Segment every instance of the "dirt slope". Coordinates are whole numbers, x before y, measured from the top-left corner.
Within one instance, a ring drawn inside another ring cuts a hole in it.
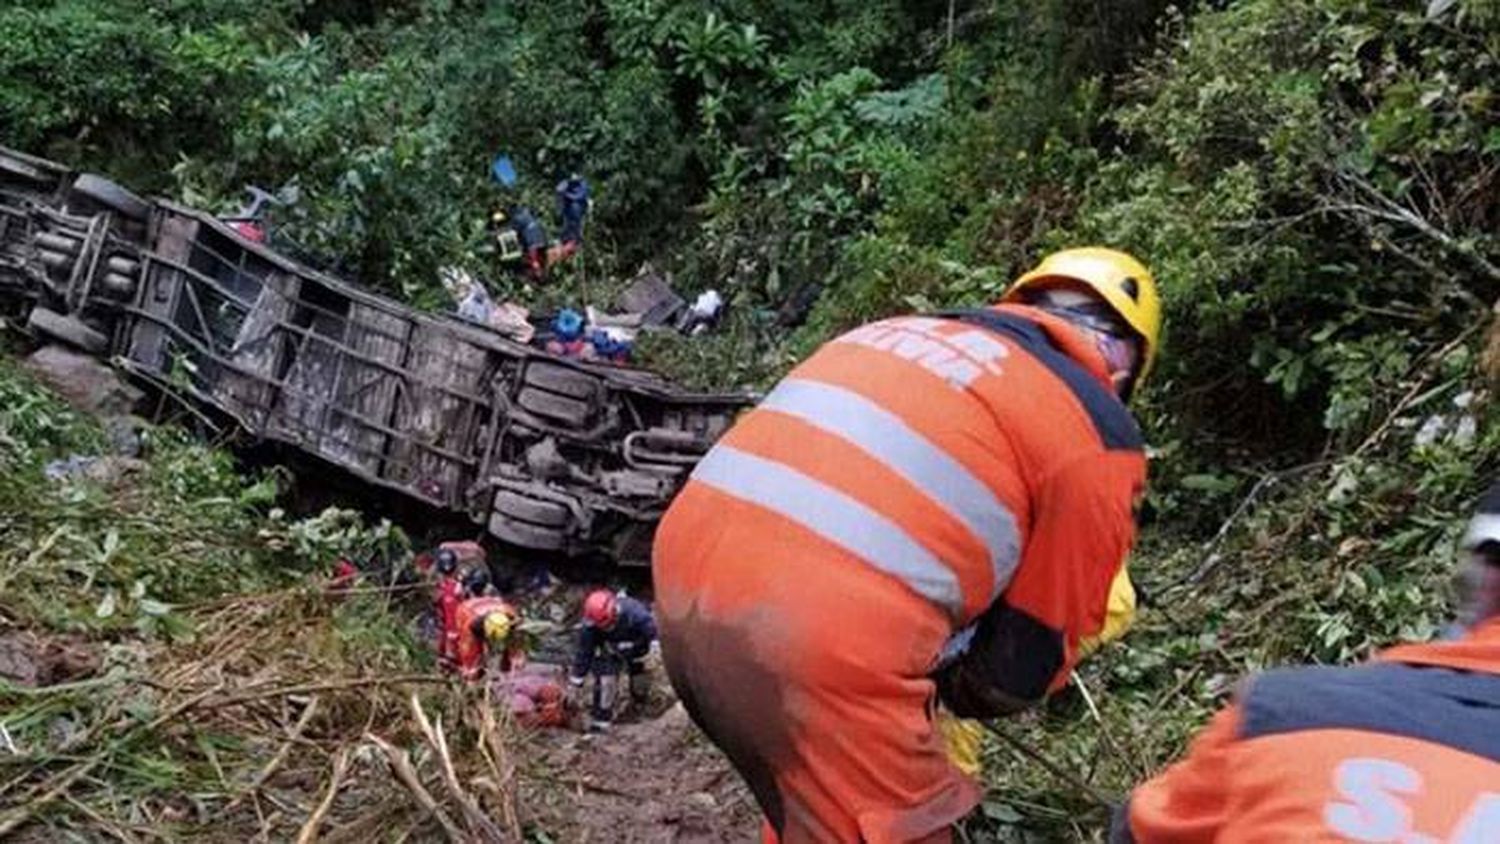
[[[523,779],[519,804],[561,842],[744,842],[757,840],[758,813],[749,794],[720,753],[703,737],[679,705],[653,720],[621,725],[602,737],[555,731],[538,735],[528,750],[532,763]]]

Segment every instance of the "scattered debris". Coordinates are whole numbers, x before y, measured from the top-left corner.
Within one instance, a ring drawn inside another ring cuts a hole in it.
[[[649,263],[642,266],[631,285],[622,293],[617,304],[617,310],[622,313],[639,315],[639,324],[649,326],[668,325],[685,306],[684,300],[672,289],[670,276],[660,273]]]
[[[716,289],[709,289],[698,296],[680,323],[679,328],[682,332],[695,336],[710,330],[716,325],[724,303],[722,296]]]
[[[1452,411],[1438,411],[1425,418],[1413,437],[1413,445],[1418,448],[1430,447],[1439,442],[1444,442],[1463,447],[1470,445],[1477,435],[1477,420],[1471,408],[1475,403],[1477,395],[1474,391],[1464,391],[1451,399]],[[1397,421],[1415,425],[1415,419],[1408,417]]]
[[[440,272],[440,280],[455,302],[457,315],[461,318],[490,328],[502,335],[522,343],[531,343],[535,336],[535,328],[530,321],[530,313],[527,308],[513,302],[495,303],[483,283],[466,271],[448,266]]]
[[[46,479],[56,482],[71,479],[83,478],[108,487],[116,486],[129,476],[145,470],[147,465],[144,461],[131,457],[112,455],[103,456],[83,455],[73,455],[67,458],[50,461],[43,469]]]
[[[184,611],[193,639],[139,643],[141,652],[122,662],[79,638],[40,638],[24,631],[0,634],[0,757],[19,764],[0,789],[0,833],[22,841],[160,836],[233,840],[351,841],[380,836],[472,842],[525,840],[535,830],[556,841],[709,842],[750,840],[759,824],[753,800],[720,754],[698,733],[680,706],[642,711],[603,737],[525,726],[506,691],[455,683],[434,673],[413,673],[362,647],[340,619],[341,607],[306,585],[278,592],[227,599]],[[148,779],[159,765],[173,765],[173,791],[147,786],[124,796],[116,790],[118,771]],[[557,691],[562,667],[535,664],[520,676],[536,678],[533,703]],[[350,599],[385,600],[387,610],[402,611],[380,587],[358,585]],[[533,609],[543,616],[552,602],[576,605],[576,596],[558,588]],[[671,702],[659,664],[652,665],[659,704]],[[569,632],[558,625],[548,634],[556,651]],[[28,725],[26,712],[56,712]]]

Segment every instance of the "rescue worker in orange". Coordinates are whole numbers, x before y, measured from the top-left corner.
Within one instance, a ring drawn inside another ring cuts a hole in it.
[[[458,557],[451,549],[440,548],[434,556],[433,569],[437,577],[434,593],[434,613],[438,621],[437,644],[438,657],[440,665],[449,666],[455,658],[458,637],[457,610],[463,596],[463,587],[458,576]]]
[[[1500,483],[1496,483],[1485,496],[1461,544],[1468,555],[1465,610],[1456,639],[1391,648],[1364,666],[1295,668],[1268,672],[1250,681],[1232,705],[1217,716],[1193,744],[1187,757],[1135,791],[1112,831],[1111,842],[1169,843],[1269,841],[1454,842],[1460,844],[1500,842]]]
[[[938,698],[959,718],[997,718],[1035,704],[1065,682],[1081,651],[1104,632],[1110,592],[1131,590],[1122,566],[1134,539],[1133,508],[1143,490],[1146,462],[1139,430],[1123,402],[1149,371],[1160,330],[1160,303],[1148,268],[1118,250],[1087,248],[1057,252],[1014,283],[995,307],[933,316],[894,318],[863,326],[825,345],[789,375],[709,451],[664,517],[654,545],[655,594],[665,665],[686,709],[744,776],[764,813],[767,841],[948,841],[952,824],[975,807],[981,791],[949,761],[933,714]]]
[[[481,595],[463,600],[459,605],[455,614],[456,642],[454,647],[457,669],[465,680],[475,680],[483,676],[489,655],[496,655],[499,659],[498,670],[504,673],[519,668],[524,661],[524,651],[521,646],[519,631],[520,616],[515,607],[500,596]]]

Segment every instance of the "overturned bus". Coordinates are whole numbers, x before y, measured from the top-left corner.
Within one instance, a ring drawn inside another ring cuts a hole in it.
[[[601,553],[625,563],[646,563],[655,523],[693,465],[750,400],[747,394],[688,393],[650,371],[560,358],[458,319],[424,313],[299,264],[258,243],[250,242],[210,214],[161,200],[147,200],[101,177],[0,147],[0,307],[37,335],[70,344],[233,424],[251,437],[283,443],[377,485],[439,508],[467,514],[499,539],[522,547],[574,554]]]

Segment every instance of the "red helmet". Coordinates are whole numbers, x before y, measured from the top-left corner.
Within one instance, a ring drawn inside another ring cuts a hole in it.
[[[617,595],[606,589],[599,589],[588,594],[583,603],[583,619],[585,624],[603,629],[609,629],[613,626],[618,616],[619,610]]]

